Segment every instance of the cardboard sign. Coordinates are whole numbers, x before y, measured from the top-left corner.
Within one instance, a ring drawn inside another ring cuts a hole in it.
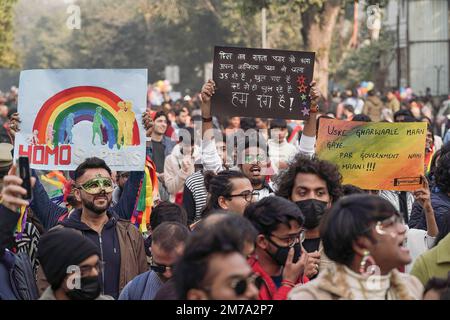
[[[422,183],[421,177],[424,173],[425,142],[427,131],[427,124],[422,122],[406,123],[388,123],[354,122],[321,118],[319,124],[318,138],[316,148],[317,154],[320,159],[329,161],[337,165],[343,177],[343,184],[352,184],[367,190],[386,190],[409,191],[419,188]]]
[[[212,114],[219,116],[234,116],[295,119],[304,119],[309,117],[310,104],[309,93],[310,89],[309,85],[313,79],[313,75],[315,56],[314,52],[303,52],[279,50],[259,49],[228,47],[216,47],[214,53],[213,78],[216,84],[217,88],[212,100]]]
[[[31,168],[49,170],[73,170],[87,158],[95,156],[103,159],[112,170],[129,171],[135,170],[142,171],[145,163],[145,132],[141,123],[141,116],[146,108],[147,82],[147,69],[127,69],[125,70],[30,70],[21,72],[18,111],[22,120],[21,131],[17,134],[15,142],[15,157],[29,156]]]

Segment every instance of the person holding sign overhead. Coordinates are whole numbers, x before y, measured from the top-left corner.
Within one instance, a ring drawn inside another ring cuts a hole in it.
[[[267,182],[267,177],[270,173],[271,163],[267,155],[267,151],[266,142],[261,134],[251,134],[246,133],[243,139],[238,139],[238,164],[240,169],[250,180],[255,191],[259,193],[258,201],[274,191]],[[213,171],[221,171],[223,167],[221,159],[216,150],[214,139],[211,139],[212,134],[211,99],[215,92],[216,86],[214,80],[208,80],[203,87],[200,96],[203,122],[202,131],[204,140],[202,158],[205,167],[214,168]],[[307,120],[305,126],[303,134],[301,138],[298,152],[307,156],[312,156],[314,152],[316,125],[315,117],[318,111],[318,101],[320,96],[316,86],[315,80],[310,83],[311,115],[313,120]]]

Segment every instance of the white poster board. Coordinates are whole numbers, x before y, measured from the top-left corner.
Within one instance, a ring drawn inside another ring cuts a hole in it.
[[[103,159],[112,170],[129,171],[143,171],[145,160],[145,132],[141,122],[142,114],[146,109],[147,85],[147,69],[116,69],[112,70],[102,69],[61,69],[59,70],[32,70],[22,71],[20,76],[18,110],[21,120],[21,131],[17,134],[15,142],[15,157],[29,156],[31,168],[47,170],[73,170],[88,157],[98,157]]]

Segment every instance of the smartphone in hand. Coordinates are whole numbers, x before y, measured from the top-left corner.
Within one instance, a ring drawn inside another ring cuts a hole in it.
[[[29,158],[27,157],[19,157],[18,161],[19,163],[19,175],[22,180],[23,180],[22,185],[22,186],[25,190],[26,188],[27,194],[23,196],[23,199],[30,201],[32,200],[32,196],[31,175],[31,171],[29,163]]]

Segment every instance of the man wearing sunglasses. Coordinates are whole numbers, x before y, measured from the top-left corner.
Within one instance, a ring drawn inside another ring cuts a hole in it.
[[[243,217],[224,214],[213,214],[200,222],[198,226],[192,233],[186,245],[185,253],[176,266],[174,278],[178,299],[185,300],[256,300],[258,296],[258,289],[262,282],[260,277],[252,271],[244,256],[251,252],[256,234],[254,228]]]
[[[189,231],[187,227],[177,222],[165,222],[156,227],[152,235],[152,242],[151,247],[152,257],[151,270],[144,273],[138,276],[125,286],[120,295],[119,300],[153,300],[158,291],[168,280],[172,278],[174,264],[181,256],[184,250],[185,243],[189,235]]]
[[[75,187],[74,196],[82,205],[82,209],[76,209],[68,218],[61,222],[62,227],[76,230],[96,244],[100,252],[100,259],[103,264],[101,276],[103,288],[103,293],[117,299],[120,292],[126,284],[136,276],[148,270],[143,239],[138,230],[128,221],[122,220],[109,208],[112,200],[113,184],[111,176],[111,170],[103,160],[94,157],[86,159],[75,171]]]

